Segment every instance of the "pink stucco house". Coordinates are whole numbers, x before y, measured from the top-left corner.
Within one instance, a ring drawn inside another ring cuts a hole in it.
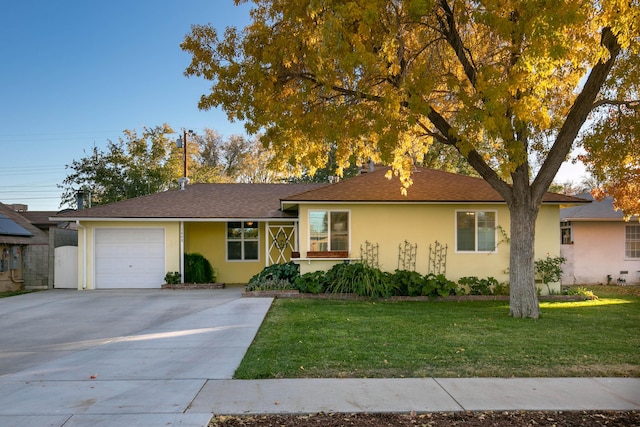
[[[640,223],[636,216],[627,222],[624,221],[622,212],[614,210],[612,197],[606,198],[601,201],[595,201],[588,193],[578,196],[593,202],[562,209],[560,213],[561,223],[561,255],[567,259],[563,267],[562,285],[582,284],[640,284]]]

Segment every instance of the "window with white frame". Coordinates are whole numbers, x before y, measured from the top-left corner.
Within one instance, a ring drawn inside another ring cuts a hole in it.
[[[309,212],[309,252],[315,252],[349,251],[349,211],[313,210]]]
[[[627,225],[625,232],[625,258],[636,258],[640,259],[640,225]]]
[[[496,248],[496,211],[456,211],[456,251],[461,252],[493,252]]]
[[[227,260],[232,261],[255,261],[259,259],[259,222],[249,221],[243,222],[227,222]]]
[[[570,221],[562,221],[561,224],[561,244],[573,244],[572,231],[572,226]]]

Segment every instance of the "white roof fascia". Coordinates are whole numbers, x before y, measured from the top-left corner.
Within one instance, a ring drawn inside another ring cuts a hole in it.
[[[254,217],[250,218],[246,217],[238,218],[112,218],[106,217],[86,218],[65,217],[64,219],[56,218],[56,220],[63,221],[97,222],[235,222],[239,221],[274,222],[297,222],[299,218],[275,218],[271,217],[259,218]]]

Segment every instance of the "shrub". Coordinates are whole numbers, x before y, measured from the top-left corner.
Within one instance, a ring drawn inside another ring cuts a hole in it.
[[[394,295],[411,296],[416,296],[421,295],[424,282],[423,277],[418,272],[406,270],[396,270],[395,273],[388,276],[388,280]]]
[[[467,276],[459,279],[458,283],[462,286],[465,286],[469,288],[469,295],[492,295],[495,288],[499,286],[499,282],[495,278],[491,277],[484,279],[480,279],[475,276]]]
[[[216,277],[211,263],[201,254],[197,253],[192,253],[190,254],[185,254],[185,283],[210,283],[215,282]]]
[[[309,293],[316,294],[324,292],[325,288],[325,271],[316,271],[303,274],[296,278],[294,283],[294,287],[302,293]]]
[[[284,280],[293,284],[299,275],[299,266],[291,261],[283,264],[274,264],[265,268],[259,273],[253,276],[248,283],[264,281],[270,279],[277,279]]]
[[[535,272],[547,287],[550,294],[551,292],[548,284],[553,283],[560,281],[562,276],[562,270],[561,266],[566,260],[563,256],[551,257],[548,253],[546,258],[537,260],[535,262]]]
[[[290,262],[281,264],[274,264],[265,268],[259,273],[253,276],[245,287],[245,291],[272,290],[285,290],[294,289],[294,283],[299,276],[299,266],[291,261]]]
[[[336,264],[325,274],[326,292],[349,294],[356,294],[360,296],[377,297],[386,297],[391,295],[391,287],[386,275],[379,268],[374,268],[362,263],[357,262],[349,264]]]
[[[181,276],[180,272],[175,271],[177,272],[167,272],[164,278],[166,284],[179,284],[181,280]]]
[[[424,277],[424,283],[422,291],[422,295],[432,297],[444,297],[458,294],[459,292],[456,283],[446,278],[442,273],[437,275],[430,273]]]
[[[494,286],[493,291],[494,295],[510,295],[510,286],[509,282],[501,282]]]

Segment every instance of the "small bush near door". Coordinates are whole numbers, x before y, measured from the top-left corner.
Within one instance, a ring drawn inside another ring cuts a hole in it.
[[[166,284],[179,284],[181,280],[181,276],[180,272],[174,271],[176,272],[169,272],[166,274],[164,279]]]
[[[211,264],[204,256],[198,253],[192,253],[190,254],[185,254],[185,283],[213,283],[216,279],[215,273]]]

